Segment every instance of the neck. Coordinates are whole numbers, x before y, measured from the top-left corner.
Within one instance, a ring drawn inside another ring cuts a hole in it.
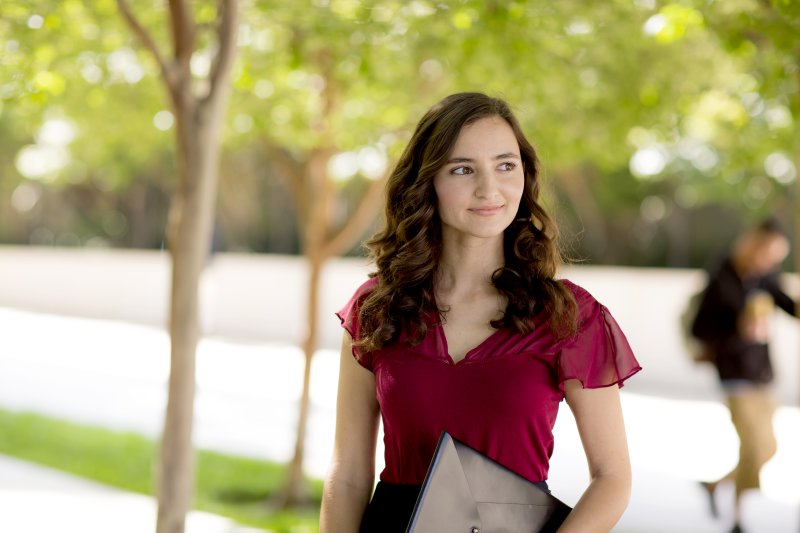
[[[435,283],[437,294],[448,295],[451,299],[478,293],[496,292],[491,283],[492,274],[505,264],[503,250],[503,239],[501,235],[493,239],[465,238],[443,238],[443,246]]]

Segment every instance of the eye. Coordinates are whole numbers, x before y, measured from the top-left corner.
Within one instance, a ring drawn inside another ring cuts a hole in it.
[[[502,171],[510,171],[514,170],[517,166],[517,164],[513,162],[503,162],[497,167]]]
[[[452,174],[459,175],[463,175],[470,174],[473,172],[471,168],[466,166],[458,166],[460,167],[455,167],[449,171]]]

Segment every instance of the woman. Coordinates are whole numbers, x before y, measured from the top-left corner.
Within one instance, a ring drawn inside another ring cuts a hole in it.
[[[387,184],[386,227],[367,243],[378,271],[363,284],[338,314],[346,330],[342,346],[334,455],[322,502],[321,533],[404,532],[441,430],[532,481],[544,485],[553,448],[552,429],[560,401],[565,398],[574,414],[590,468],[591,482],[559,532],[610,531],[625,509],[630,493],[630,467],[618,388],[625,379],[640,369],[621,331],[607,310],[578,285],[554,278],[559,261],[554,224],[538,203],[539,187],[536,155],[505,102],[476,93],[459,93],[443,99],[423,117]],[[379,417],[383,420],[386,464],[373,498],[374,459]]]

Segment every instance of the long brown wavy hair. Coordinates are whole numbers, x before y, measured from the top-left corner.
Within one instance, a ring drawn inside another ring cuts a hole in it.
[[[492,274],[492,284],[506,299],[507,304],[502,317],[489,323],[495,328],[509,327],[523,334],[535,328],[534,317],[542,311],[558,338],[572,335],[577,329],[577,305],[571,292],[554,278],[562,259],[557,244],[557,227],[538,202],[540,192],[538,161],[534,148],[526,138],[508,105],[502,100],[479,93],[459,93],[448,96],[431,108],[421,119],[409,143],[388,180],[386,190],[385,227],[365,243],[377,267],[378,284],[361,303],[359,314],[360,334],[354,344],[366,352],[380,349],[396,341],[405,330],[412,345],[421,342],[433,316],[443,321],[446,310],[435,307],[434,284],[442,248],[442,232],[433,180],[448,158],[462,128],[482,118],[497,116],[505,120],[513,130],[519,146],[524,174],[524,190],[515,220],[504,232],[504,265]]]

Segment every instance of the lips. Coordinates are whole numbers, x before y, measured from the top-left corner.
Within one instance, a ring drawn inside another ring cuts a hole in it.
[[[498,213],[505,206],[501,205],[491,205],[489,206],[485,206],[470,208],[469,211],[480,216],[490,216]]]

